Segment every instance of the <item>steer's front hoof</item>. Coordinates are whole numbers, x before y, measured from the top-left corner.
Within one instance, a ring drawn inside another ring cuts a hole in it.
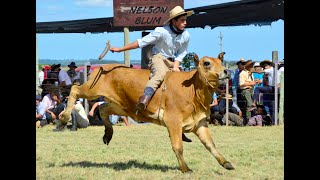
[[[230,162],[226,162],[228,163],[225,163],[223,167],[227,169],[228,170],[234,170],[235,169]]]

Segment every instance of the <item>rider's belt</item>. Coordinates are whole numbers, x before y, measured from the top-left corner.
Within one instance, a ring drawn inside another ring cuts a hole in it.
[[[168,57],[170,58],[167,58],[169,61],[174,62],[174,58]]]

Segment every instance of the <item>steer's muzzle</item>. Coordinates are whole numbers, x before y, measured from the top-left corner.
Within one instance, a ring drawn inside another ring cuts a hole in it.
[[[231,77],[231,73],[228,69],[224,69],[219,75],[219,84],[221,84],[221,85],[226,83],[226,81],[224,80],[232,78]]]

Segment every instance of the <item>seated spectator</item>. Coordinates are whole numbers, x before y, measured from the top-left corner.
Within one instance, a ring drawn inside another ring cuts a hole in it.
[[[113,125],[114,125],[118,124],[120,120],[124,120],[123,121],[127,127],[128,126],[130,125],[128,121],[126,116],[120,116],[113,114],[109,116],[109,119]]]
[[[98,107],[103,104],[106,103],[104,102],[103,97],[98,99],[95,101],[91,101],[94,103],[91,106],[90,110],[88,114],[89,118],[89,124],[92,125],[96,125],[101,126],[99,125],[104,125],[102,121],[102,119],[100,115],[100,111]]]
[[[36,95],[36,126],[37,128],[42,127],[48,124],[46,118],[45,113],[46,109],[46,105],[45,104],[41,102],[41,97],[38,95]]]
[[[40,86],[41,90],[42,88],[41,97],[43,97],[48,94],[49,94],[50,89],[54,86],[54,81],[55,83],[56,79],[48,78],[43,80],[41,85]]]
[[[269,115],[268,117],[266,110],[263,105],[257,105],[257,109],[254,113],[254,117],[253,115],[250,119],[249,117],[248,125],[251,126],[268,126],[272,125],[272,121],[270,117]]]
[[[214,92],[212,98],[212,103],[210,105],[210,116],[208,118],[209,124],[211,124],[218,125],[218,121],[215,118],[215,116],[219,113],[219,109],[217,96],[216,92]]]
[[[52,87],[50,90],[49,94],[43,97],[42,102],[43,103],[45,104],[47,109],[46,110],[45,116],[46,116],[47,123],[49,124],[52,122],[53,124],[55,119],[59,119],[59,115],[65,108],[65,104],[61,102],[60,95],[58,87]]]
[[[110,115],[109,114],[109,118],[110,122],[114,125],[117,124],[120,119],[121,118],[124,122],[126,126],[129,126],[129,121],[128,123],[127,117],[123,116],[119,116],[114,114]],[[98,116],[100,119],[102,123],[101,115],[100,117],[99,111],[97,107],[106,103],[106,101],[100,101],[95,103],[94,103],[91,108],[89,112],[89,116],[93,117],[95,113],[96,108],[97,109],[96,113],[98,113]],[[91,121],[92,124],[93,122],[93,125],[96,125],[96,122]]]
[[[243,126],[243,123],[242,112],[235,102],[233,102],[233,99],[231,94],[228,94],[229,106],[229,118],[228,116],[229,121],[228,125],[239,126]],[[225,117],[226,111],[226,97],[224,96],[225,97],[221,97],[219,101],[219,114],[217,115],[217,119],[220,125],[226,125],[226,115]]]
[[[73,108],[71,114],[71,121],[72,127],[71,125],[70,131],[77,131],[78,128],[87,128],[89,124],[89,120],[86,114],[85,110],[83,106],[83,99],[81,98],[79,98],[75,103],[73,106]],[[54,129],[55,132],[59,131],[63,131],[65,129],[61,128],[60,127],[60,122],[59,122],[56,128],[57,129]],[[59,119],[60,119],[64,111],[62,111],[59,115]]]
[[[228,125],[233,126],[241,126],[245,125],[243,123],[243,118],[236,114],[231,112],[229,112],[228,117]],[[226,116],[224,115],[222,119],[222,125],[226,125]]]

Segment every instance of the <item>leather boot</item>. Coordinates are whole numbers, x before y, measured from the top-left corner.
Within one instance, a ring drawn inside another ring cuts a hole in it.
[[[71,114],[72,122],[72,126],[70,130],[71,131],[77,131],[77,127],[76,114],[72,112]]]
[[[186,137],[184,133],[182,133],[182,140],[186,142],[192,142],[192,140]]]
[[[149,103],[151,99],[151,96],[143,95],[144,96],[140,96],[139,99],[138,104],[136,106],[136,110],[140,111],[144,111],[146,107]]]

